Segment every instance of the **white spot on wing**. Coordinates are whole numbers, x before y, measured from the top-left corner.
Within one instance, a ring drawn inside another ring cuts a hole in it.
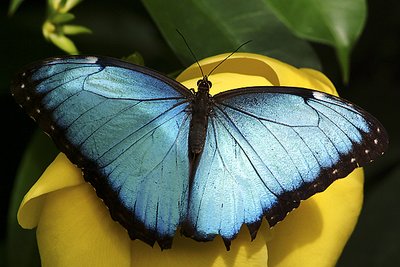
[[[378,144],[378,139],[374,139],[374,144]]]
[[[40,114],[41,112],[41,111],[38,107],[36,110],[36,113]]]
[[[365,151],[366,155],[367,154],[370,152],[367,148]]]
[[[24,87],[25,89],[25,84],[22,83],[20,87],[23,89]]]
[[[339,173],[338,172],[337,168],[336,170],[335,168],[332,173],[335,174]]]
[[[351,163],[353,163],[357,160],[355,158],[351,158]]]
[[[96,63],[98,60],[98,58],[93,56],[88,56],[87,58],[86,56],[86,61],[89,63]]]
[[[326,97],[323,93],[315,91],[315,92],[312,93],[314,98],[319,99],[326,99]]]

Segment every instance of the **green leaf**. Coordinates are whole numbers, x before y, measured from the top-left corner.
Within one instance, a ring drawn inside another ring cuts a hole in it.
[[[364,0],[275,0],[265,0],[269,5],[276,16],[290,29],[301,38],[334,46],[339,61],[342,69],[344,80],[347,81],[349,74],[349,60],[351,51],[355,43],[359,37],[364,27],[367,12],[366,1]]]
[[[144,66],[144,59],[142,55],[138,52],[134,52],[126,57],[122,57],[122,60],[139,65]]]
[[[231,1],[225,0],[219,1],[205,0],[201,1],[195,0],[185,1],[169,0],[167,6],[163,0],[141,0],[145,6],[173,51],[185,65],[195,62],[190,54],[181,37],[177,34],[176,29],[183,33],[191,48],[199,59],[221,53],[231,52],[248,40],[254,40],[240,51],[252,52],[266,55],[277,58],[299,67],[309,67],[320,69],[320,63],[312,48],[307,42],[296,37],[275,17],[264,0]]]
[[[50,138],[41,131],[39,129],[34,135],[21,161],[15,181],[11,198],[8,217],[7,240],[7,254],[8,266],[18,266],[22,267],[35,266],[40,266],[40,261],[37,249],[35,230],[23,230],[18,224],[16,216],[19,206],[24,196],[28,191],[31,186],[35,183],[45,169],[51,162],[54,159],[58,152]]]
[[[18,8],[22,3],[25,0],[11,0],[9,7],[8,14],[9,16],[10,14],[10,16],[14,14]]]
[[[61,27],[61,31],[66,35],[70,35],[83,34],[92,33],[92,31],[88,28],[83,26],[75,25],[64,25],[62,26]]]
[[[60,24],[68,22],[73,20],[76,17],[71,13],[53,13],[55,14],[50,17],[52,18],[49,18],[49,21],[54,24]]]
[[[56,0],[52,2],[60,2],[58,10],[61,12],[67,12],[80,3],[83,0],[66,0],[62,1]]]
[[[74,55],[79,54],[79,53],[75,45],[72,40],[67,37],[63,35],[55,34],[50,34],[48,37],[51,42],[58,47],[64,51],[72,55]]]
[[[84,33],[91,33],[90,29],[86,27],[77,25],[62,25],[74,19],[76,17],[71,13],[67,12],[83,0],[48,0],[48,9],[47,18],[42,26],[42,32],[45,38],[64,51],[72,55],[79,54],[78,50],[73,41],[64,35],[74,35]]]

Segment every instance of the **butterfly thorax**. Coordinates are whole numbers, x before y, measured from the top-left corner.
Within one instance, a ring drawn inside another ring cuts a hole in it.
[[[204,76],[203,79],[198,81],[198,89],[191,105],[192,117],[190,125],[189,138],[189,145],[190,149],[193,154],[199,154],[202,152],[204,145],[206,136],[208,117],[210,110],[210,99],[209,90],[212,85],[210,81],[208,81],[207,76]]]

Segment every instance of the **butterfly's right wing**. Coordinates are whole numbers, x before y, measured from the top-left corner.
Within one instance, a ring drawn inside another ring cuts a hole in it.
[[[12,93],[17,101],[40,125],[53,139],[61,151],[65,153],[71,161],[83,169],[85,179],[91,183],[109,208],[111,215],[126,228],[133,239],[140,239],[152,245],[156,241],[164,248],[169,247],[176,230],[186,214],[189,170],[188,155],[188,136],[190,117],[187,109],[192,96],[191,92],[178,83],[151,70],[109,58],[85,57],[74,57],[54,58],[31,65],[19,74],[12,84]]]
[[[211,240],[217,235],[221,236],[228,248],[231,240],[235,238],[243,224],[247,224],[253,239],[264,216],[271,227],[281,220],[304,199],[324,190],[335,180],[346,176],[356,167],[365,165],[383,154],[388,144],[388,137],[382,125],[367,112],[345,100],[323,93],[301,88],[281,87],[254,87],[227,91],[214,96],[214,107],[208,123],[207,137],[190,190],[188,219],[183,226],[184,234],[198,240]]]

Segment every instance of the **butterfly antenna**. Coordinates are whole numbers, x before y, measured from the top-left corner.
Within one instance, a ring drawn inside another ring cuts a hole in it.
[[[176,30],[178,33],[182,38],[188,49],[195,60],[197,64],[198,65],[202,75],[202,77],[205,77],[204,73],[201,66],[198,61],[195,55],[191,49],[188,43],[182,33],[177,29]]]
[[[242,44],[230,54],[223,60],[212,69],[207,76],[210,76],[215,69],[216,69],[222,64],[229,58],[234,54],[241,48],[247,44],[251,42],[251,40],[249,40]]]

